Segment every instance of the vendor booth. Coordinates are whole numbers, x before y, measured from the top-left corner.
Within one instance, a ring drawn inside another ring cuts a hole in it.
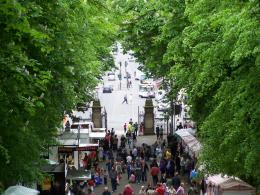
[[[63,161],[66,161],[66,165],[70,167],[76,167],[76,169],[83,166],[81,160],[82,159],[84,158],[85,154],[89,154],[91,152],[96,152],[98,149],[98,144],[81,144],[78,146],[73,145],[69,146],[59,146],[58,149],[58,157],[60,162],[63,158]]]
[[[77,170],[73,168],[69,168],[71,169],[68,169],[66,179],[69,180],[83,181],[91,179],[91,172],[88,170],[81,169]]]
[[[106,132],[106,128],[94,128],[90,131],[93,132]]]
[[[256,193],[256,191],[254,187],[243,181],[238,178],[225,176],[218,175],[214,175],[207,178],[207,180],[208,185],[207,186],[207,195],[255,195]]]
[[[181,129],[175,132],[175,133],[178,137],[181,140],[182,144],[185,148],[189,154],[191,156],[195,155],[197,157],[199,152],[201,148],[201,145],[199,141],[190,133],[188,129]]]
[[[104,132],[90,132],[89,135],[89,139],[91,143],[99,144],[100,140],[105,139],[106,133]]]
[[[41,185],[38,185],[38,190],[40,191],[40,195],[49,195],[54,194],[61,195],[65,193],[64,189],[65,183],[65,164],[63,163],[59,164],[56,162],[48,160],[48,164],[44,164],[41,168],[42,171],[46,173],[48,173],[48,175],[45,175],[45,177]]]

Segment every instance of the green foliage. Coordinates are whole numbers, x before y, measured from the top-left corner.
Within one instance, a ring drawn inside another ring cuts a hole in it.
[[[180,0],[146,1],[132,1],[120,4],[121,8],[129,15],[122,28],[122,35],[125,48],[130,49],[136,52],[136,57],[145,65],[145,69],[155,76],[165,77],[171,83],[172,95],[176,94],[180,89],[185,88],[188,94],[192,118],[197,122],[199,138],[203,145],[203,151],[200,159],[210,173],[224,173],[230,175],[238,176],[254,185],[260,185],[260,149],[259,145],[260,137],[259,131],[260,111],[260,85],[259,72],[260,60],[259,49],[260,31],[259,27],[260,9],[259,1],[239,1],[235,0],[225,1],[212,0],[184,1]]]
[[[104,1],[67,0],[63,1],[37,1],[33,0],[25,1],[13,1],[3,0],[0,4],[0,40],[1,44],[0,53],[0,115],[1,119],[0,128],[0,182],[6,186],[20,182],[28,183],[33,181],[37,181],[40,177],[39,166],[41,162],[40,154],[45,150],[47,145],[54,142],[64,111],[73,109],[76,103],[90,100],[92,91],[98,82],[97,78],[106,70],[114,65],[110,53],[110,48],[115,40],[116,25],[109,5]]]

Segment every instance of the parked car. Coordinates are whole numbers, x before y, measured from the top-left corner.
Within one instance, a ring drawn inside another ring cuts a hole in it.
[[[155,96],[155,101],[159,102],[163,100],[165,96],[166,92],[163,90],[158,90]]]
[[[112,93],[113,89],[113,88],[110,87],[112,86],[104,86],[103,89],[103,93]]]
[[[164,110],[170,109],[170,103],[169,102],[161,101],[163,102],[159,102],[157,106],[157,110],[160,111],[166,111]]]
[[[130,61],[128,62],[135,62],[134,56],[130,56],[128,60]]]
[[[88,110],[89,106],[89,104],[85,103],[78,103],[76,107],[78,111],[82,111],[83,112]]]
[[[139,97],[144,98],[154,98],[155,96],[154,87],[153,85],[145,84],[140,84],[139,87]]]
[[[115,73],[113,72],[109,72],[108,75],[108,80],[111,81],[115,81],[116,80],[115,75]]]
[[[127,74],[123,77],[126,78],[131,79],[131,74],[128,72],[125,73]]]
[[[77,134],[79,131],[79,133],[83,133],[88,134],[94,127],[94,126],[93,122],[86,120],[80,120],[79,122],[75,122],[71,125],[70,130],[73,133]]]

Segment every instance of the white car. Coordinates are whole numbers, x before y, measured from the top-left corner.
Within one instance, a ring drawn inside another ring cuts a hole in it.
[[[163,100],[165,96],[166,92],[163,90],[158,90],[155,96],[155,101],[159,102]]]
[[[170,109],[170,103],[169,102],[165,102],[161,101],[163,102],[159,102],[157,106],[157,110],[160,111],[164,111],[168,109]]]
[[[165,118],[164,113],[165,112],[160,111],[156,111],[154,117],[156,119],[164,119]]]
[[[89,134],[89,133],[94,127],[94,126],[93,122],[85,120],[81,120],[80,122],[74,122],[71,126],[70,128],[71,132],[77,134],[79,132],[81,134]]]
[[[111,72],[110,72],[106,75],[108,75],[108,80],[111,81],[115,81],[116,80],[115,73]]]
[[[139,97],[144,98],[154,98],[155,96],[154,87],[153,85],[145,84],[140,84],[139,87]]]

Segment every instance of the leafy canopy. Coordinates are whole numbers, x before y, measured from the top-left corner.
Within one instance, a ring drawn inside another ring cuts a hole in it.
[[[25,1],[15,1],[2,0],[0,6],[0,40],[1,44],[0,53],[0,115],[1,119],[0,128],[0,182],[6,186],[20,182],[28,183],[40,179],[41,153],[46,151],[48,145],[54,142],[64,111],[73,109],[78,102],[91,101],[91,93],[98,82],[98,78],[106,70],[114,65],[110,52],[110,48],[115,40],[117,27],[109,4],[105,1],[94,1],[76,0],[54,1],[50,0],[42,1],[29,0]]]

